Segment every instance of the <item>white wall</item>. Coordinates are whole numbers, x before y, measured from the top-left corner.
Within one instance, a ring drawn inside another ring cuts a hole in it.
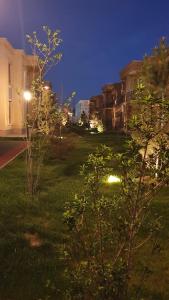
[[[32,56],[27,56],[23,50],[14,49],[10,44],[5,38],[0,38],[0,135],[2,131],[16,130],[21,131],[25,124],[25,106],[26,104],[23,98],[23,91],[25,87],[24,76],[25,69],[29,65],[34,61]],[[11,112],[11,124],[9,124],[9,67],[9,63],[11,66],[11,85],[12,91]]]

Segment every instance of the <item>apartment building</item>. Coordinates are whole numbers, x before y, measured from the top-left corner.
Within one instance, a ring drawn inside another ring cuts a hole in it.
[[[27,104],[23,97],[23,91],[29,89],[33,78],[34,71],[36,67],[36,61],[33,55],[26,55],[24,51],[20,49],[14,49],[6,38],[0,38],[0,109],[0,136],[16,135],[16,136],[24,133],[26,114],[26,108]]]
[[[118,129],[119,130],[127,129],[127,123],[132,111],[132,106],[130,101],[132,98],[133,92],[141,69],[142,63],[141,61],[133,61],[126,65],[120,73],[120,77],[121,81],[116,83],[107,84],[102,87],[102,94],[97,96],[91,97],[90,100],[90,116],[93,114],[97,115],[99,119],[101,119],[103,123],[106,130]]]
[[[137,81],[138,80],[142,65],[142,61],[140,61],[134,60],[124,67],[120,73],[120,76],[122,84],[122,89],[123,105],[122,103],[123,119],[124,127],[127,131],[127,123],[132,113],[132,108],[131,101],[133,97],[133,93],[136,87]]]
[[[123,101],[122,92],[122,83],[120,82],[117,83],[109,84],[103,86],[102,89],[103,99],[104,104],[103,115],[103,121],[104,125],[107,130],[115,129],[123,126],[123,120],[122,116],[121,107]]]
[[[90,99],[90,105],[89,110],[90,114],[90,118],[94,115],[98,117],[98,119],[102,119],[103,117],[103,109],[104,107],[103,96],[101,93],[100,95],[92,96]]]

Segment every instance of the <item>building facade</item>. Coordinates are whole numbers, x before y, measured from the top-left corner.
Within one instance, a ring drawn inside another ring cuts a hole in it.
[[[91,119],[94,115],[98,117],[98,119],[102,119],[103,117],[103,109],[104,105],[103,100],[103,96],[101,93],[100,95],[92,96],[90,99],[90,107],[89,111],[90,113],[90,117]]]
[[[80,118],[82,113],[84,112],[88,119],[89,117],[89,100],[81,100],[76,104],[75,109],[75,118],[77,122]]]
[[[116,83],[107,84],[102,87],[102,94],[97,96],[90,97],[90,117],[91,119],[93,114],[99,118],[103,122],[105,130],[122,130],[127,129],[127,123],[130,116],[132,112],[132,106],[130,102],[132,98],[134,89],[135,89],[138,77],[141,69],[142,63],[141,61],[133,61],[124,67],[120,74],[121,81]]]
[[[132,113],[132,108],[131,101],[133,97],[133,93],[136,87],[138,78],[139,78],[140,73],[142,66],[142,61],[139,61],[135,60],[131,62],[126,66],[124,67],[120,73],[120,76],[122,84],[122,90],[123,102],[122,106],[123,114],[123,123],[124,123],[123,127],[127,130],[127,124],[130,117]]]
[[[24,51],[19,49],[14,49],[11,45],[6,38],[0,38],[0,108],[0,136],[16,135],[16,136],[24,133],[24,130],[26,118],[26,110],[27,104],[23,97],[23,91],[29,89],[33,78],[34,70],[36,65],[36,61],[33,55],[26,55]]]
[[[115,129],[123,126],[123,118],[121,110],[121,106],[123,101],[122,92],[122,84],[120,81],[119,83],[109,84],[103,86],[102,90],[104,106],[103,111],[103,121],[104,125],[107,130]]]

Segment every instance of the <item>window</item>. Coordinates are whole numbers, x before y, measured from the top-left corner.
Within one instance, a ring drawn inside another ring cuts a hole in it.
[[[12,121],[12,89],[11,82],[12,84],[11,79],[11,65],[9,62],[8,67],[8,124],[11,125]]]
[[[8,84],[11,85],[11,64],[8,64]]]
[[[24,82],[24,89],[26,90],[28,88],[27,83],[27,72],[25,68],[23,76]]]
[[[12,101],[9,101],[8,104],[8,122],[10,126],[12,122]]]

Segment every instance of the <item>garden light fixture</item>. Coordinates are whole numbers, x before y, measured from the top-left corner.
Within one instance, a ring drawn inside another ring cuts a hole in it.
[[[114,175],[109,175],[107,181],[109,183],[120,183],[121,181],[122,180],[118,177]]]

